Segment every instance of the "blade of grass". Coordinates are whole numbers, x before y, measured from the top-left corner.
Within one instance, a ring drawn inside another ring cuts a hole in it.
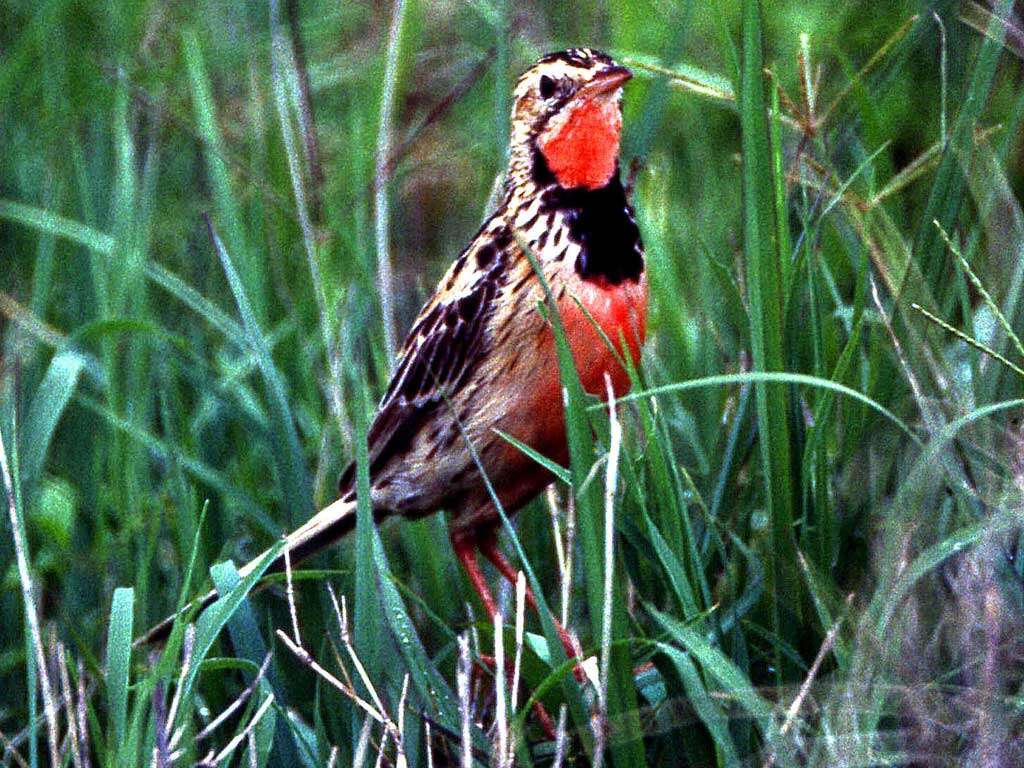
[[[394,295],[389,228],[390,222],[388,199],[387,170],[388,161],[392,151],[394,113],[398,97],[397,90],[399,60],[402,49],[407,0],[394,0],[381,89],[374,186],[375,238],[377,253],[377,275],[387,360],[394,360],[397,347],[393,299]]]
[[[257,318],[249,301],[245,288],[229,254],[220,240],[211,222],[207,219],[209,234],[224,270],[242,318],[249,349],[256,355],[257,363],[265,385],[272,428],[271,435],[275,446],[274,455],[284,502],[291,528],[296,528],[313,514],[312,491],[283,378],[273,361],[268,343],[259,326]]]
[[[649,613],[678,645],[689,653],[709,677],[713,678],[721,687],[722,691],[736,701],[754,718],[769,749],[779,745],[778,730],[773,709],[770,703],[759,694],[749,679],[738,669],[734,663],[719,650],[710,645],[701,635],[669,615],[648,607]]]
[[[109,235],[76,221],[33,206],[8,200],[0,200],[0,217],[46,233],[71,240],[80,244],[91,250],[104,255],[113,254],[116,240]]]
[[[375,576],[374,547],[375,523],[373,513],[369,469],[369,460],[366,436],[368,427],[367,418],[368,392],[361,386],[356,389],[357,397],[353,413],[357,503],[355,537],[355,589],[353,611],[353,631],[355,646],[371,680],[380,680],[386,649],[384,645],[385,618]],[[353,710],[351,726],[355,741],[366,717],[359,710]],[[365,686],[357,679],[357,689],[365,696]]]
[[[621,403],[694,389],[752,383],[768,383],[802,385],[829,390],[853,399],[871,408],[890,421],[912,440],[919,445],[920,440],[908,424],[878,402],[863,393],[832,380],[796,373],[768,371],[718,375],[658,386],[625,395],[619,399]],[[592,410],[601,406],[590,406]]]
[[[107,747],[116,753],[125,740],[126,729],[130,664],[133,630],[134,589],[122,587],[114,590],[109,617],[106,658],[106,675],[107,697],[111,721]]]
[[[682,683],[687,702],[692,706],[710,734],[721,759],[720,764],[731,767],[740,765],[739,754],[728,726],[728,719],[725,713],[709,692],[691,658],[674,646],[659,641],[653,646],[672,663]]]
[[[225,228],[230,249],[239,261],[239,278],[251,303],[254,316],[261,322],[268,321],[267,302],[267,288],[265,284],[264,272],[247,242],[240,208],[234,194],[226,160],[226,149],[218,124],[211,84],[205,67],[199,37],[194,28],[182,31],[183,52],[191,91],[194,114],[201,142],[212,191],[213,200],[221,226]]]
[[[742,159],[744,254],[748,285],[750,336],[753,368],[757,372],[784,371],[785,365],[782,310],[784,301],[781,260],[789,255],[779,253],[775,207],[774,176],[765,102],[760,1],[744,0],[743,7],[741,82],[739,90],[742,137]],[[770,623],[773,633],[788,636],[799,623],[801,600],[799,580],[793,570],[796,549],[793,532],[794,502],[791,484],[791,444],[789,432],[789,400],[787,387],[769,388],[758,382],[755,386],[756,410],[765,502],[769,519],[770,535],[765,554]],[[776,675],[779,683],[785,675],[781,656],[776,649]],[[782,605],[798,617],[796,622],[781,619]]]
[[[974,128],[987,102],[1006,31],[1003,19],[1008,18],[1014,0],[1000,0],[990,21],[988,32],[982,43],[960,102],[960,109],[949,136],[949,142],[943,153],[914,242],[914,251],[928,285],[940,285],[938,279],[944,270],[944,244],[935,227],[935,220],[944,231],[953,231],[963,202],[966,183],[961,165],[968,162],[973,153]]]
[[[227,624],[232,643],[240,659],[247,660],[258,669],[267,655],[266,644],[259,630],[254,613],[248,599],[243,597]],[[273,723],[273,740],[272,755],[277,764],[287,766],[298,765],[300,760],[294,734],[288,726],[286,717],[275,717]],[[227,594],[239,585],[241,580],[233,563],[229,561],[213,565],[210,571],[215,587],[220,594]],[[283,707],[287,705],[283,696],[283,690],[274,665],[270,664],[259,686],[267,694],[273,695],[277,703]],[[246,685],[250,685],[255,676],[250,672],[245,674]]]
[[[75,352],[69,350],[56,353],[52,359],[45,375],[34,395],[25,420],[24,444],[22,464],[22,493],[31,505],[35,486],[41,477],[44,462],[59,421],[77,386],[79,376],[84,366],[84,360]]]

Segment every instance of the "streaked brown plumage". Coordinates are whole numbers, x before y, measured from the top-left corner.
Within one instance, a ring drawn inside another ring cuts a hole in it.
[[[640,237],[618,175],[621,87],[630,74],[604,54],[588,49],[569,49],[543,58],[519,79],[515,91],[509,164],[501,203],[450,268],[412,327],[368,435],[372,502],[376,518],[421,516],[448,509],[451,540],[489,614],[498,611],[474,558],[477,547],[510,579],[515,572],[494,546],[498,514],[480,472],[481,465],[505,510],[514,512],[550,483],[552,475],[497,434],[504,431],[560,464],[568,461],[560,380],[551,325],[536,308],[545,295],[521,244],[526,244],[534,254],[554,295],[585,390],[603,395],[607,373],[619,395],[628,388],[629,378],[601,335],[613,340],[621,353],[637,361],[644,336],[647,294]],[[354,466],[341,475],[340,498],[286,538],[293,563],[320,550],[351,530],[355,521]],[[170,627],[166,622],[146,637],[152,640]],[[243,576],[254,568],[258,558],[241,570]],[[283,556],[272,568],[283,567]]]

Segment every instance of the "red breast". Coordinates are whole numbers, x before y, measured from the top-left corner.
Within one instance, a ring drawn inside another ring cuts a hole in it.
[[[630,380],[627,371],[608,347],[608,341],[612,343],[619,357],[638,366],[642,345],[646,335],[647,287],[646,281],[643,277],[637,282],[627,280],[614,286],[603,281],[577,280],[559,303],[559,309],[582,385],[587,392],[606,399],[605,372],[611,377],[615,396],[619,397],[630,390]]]

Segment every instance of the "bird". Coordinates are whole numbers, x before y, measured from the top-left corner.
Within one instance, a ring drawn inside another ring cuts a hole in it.
[[[571,48],[543,56],[519,77],[513,92],[508,163],[498,204],[444,275],[411,327],[367,435],[371,504],[376,522],[397,516],[413,519],[447,510],[451,545],[489,617],[500,613],[477,559],[477,551],[513,584],[518,574],[496,545],[501,518],[491,493],[511,515],[554,481],[552,473],[501,435],[509,435],[558,465],[569,463],[563,397],[553,324],[539,309],[547,294],[527,251],[532,255],[553,297],[584,391],[602,397],[624,395],[631,385],[625,358],[638,365],[645,337],[648,296],[642,239],[619,172],[623,87],[632,74],[606,54],[592,48]],[[286,558],[294,564],[324,549],[356,527],[355,464],[341,473],[338,498],[290,534],[269,570],[283,570]],[[172,616],[141,639],[147,643],[167,636],[174,621]],[[575,646],[564,628],[557,626],[568,655],[575,656]],[[257,569],[267,553],[238,570],[243,577]],[[218,596],[213,591],[198,601],[205,606]],[[535,597],[528,589],[526,599],[536,611]]]

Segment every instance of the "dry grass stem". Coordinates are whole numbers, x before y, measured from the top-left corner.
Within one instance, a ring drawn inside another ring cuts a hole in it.
[[[56,642],[56,659],[60,679],[62,698],[68,726],[68,737],[73,767],[78,768],[83,768],[83,763],[76,712],[67,664],[66,650],[62,642]]]
[[[525,629],[526,585],[525,574],[521,571],[517,571],[516,592],[515,633],[516,654],[514,660],[513,673],[510,694],[511,705],[514,711],[518,698],[518,691],[520,683],[521,666]]]
[[[361,768],[365,763],[370,741],[374,719],[368,716],[364,721],[359,736],[353,756],[353,766]]]
[[[358,656],[352,643],[347,620],[347,608],[344,594],[342,595],[340,607],[343,627],[342,636],[342,641],[355,668],[359,677],[366,689],[378,711],[387,722],[391,729],[397,731],[397,729],[386,714],[386,710],[364,666]]]
[[[361,697],[351,688],[347,686],[319,664],[304,648],[297,646],[287,633],[280,629],[276,629],[276,634],[301,663],[309,668],[339,692],[348,697],[380,724],[387,726],[390,719],[383,713]]]
[[[185,627],[182,651],[182,668],[180,672],[171,705],[168,712],[166,726],[169,731],[173,729],[184,688],[184,680],[190,671],[195,638],[195,624],[190,624]],[[169,746],[173,753],[186,729],[184,724],[171,738]]]
[[[614,535],[615,503],[618,480],[618,470],[622,436],[621,424],[617,416],[614,388],[606,371],[605,376],[610,433],[610,440],[606,466],[604,505],[604,571],[601,646],[601,657],[598,689],[598,710],[595,731],[595,765],[600,767],[606,740],[608,717],[608,706],[607,697],[610,666],[614,571]]]
[[[30,768],[29,764],[14,746],[11,740],[6,737],[7,736],[0,731],[0,743],[4,748],[2,758],[5,765],[8,764],[8,758],[13,759],[16,764],[21,768]]]
[[[508,748],[509,743],[508,732],[509,727],[507,713],[505,657],[503,624],[501,613],[496,613],[492,618],[494,630],[495,688],[495,748],[498,768],[507,768]]]
[[[555,749],[555,754],[553,762],[553,768],[561,768],[565,759],[566,754],[567,736],[567,707],[563,703],[560,707],[556,730]]]
[[[268,652],[252,682],[222,711],[195,736],[194,741],[199,742],[210,736],[213,732],[235,712],[245,704],[263,679],[273,655]]]
[[[410,679],[410,675],[406,673],[403,679],[403,684],[399,702],[397,715],[396,744],[397,755],[396,756],[396,768],[407,768],[408,762],[405,752],[405,734],[404,730],[405,720],[405,715]]]
[[[284,550],[284,556],[286,576],[286,593],[296,646],[297,645],[301,647],[303,645],[300,633],[296,607],[295,602],[290,553],[287,547]]]
[[[262,718],[273,702],[274,698],[273,694],[268,694],[243,731],[236,735],[217,755],[213,760],[213,765],[218,765],[229,757],[243,740],[246,739]]]
[[[84,661],[79,657],[77,665],[77,684],[76,713],[80,743],[80,753],[82,757],[82,768],[90,768],[90,763],[88,743],[87,697],[86,692]]]
[[[28,544],[23,538],[23,533],[16,504],[14,486],[8,462],[7,453],[2,434],[0,434],[0,470],[5,492],[18,573],[26,619],[29,629],[39,675],[39,683],[43,700],[51,765],[56,766],[60,765],[59,752],[59,737],[57,727],[57,710],[40,629],[39,621],[34,602],[34,589],[29,568]]]
[[[472,747],[470,721],[471,708],[470,693],[471,663],[468,634],[464,633],[458,636],[457,691],[458,696],[461,731],[461,768],[472,768]]]

